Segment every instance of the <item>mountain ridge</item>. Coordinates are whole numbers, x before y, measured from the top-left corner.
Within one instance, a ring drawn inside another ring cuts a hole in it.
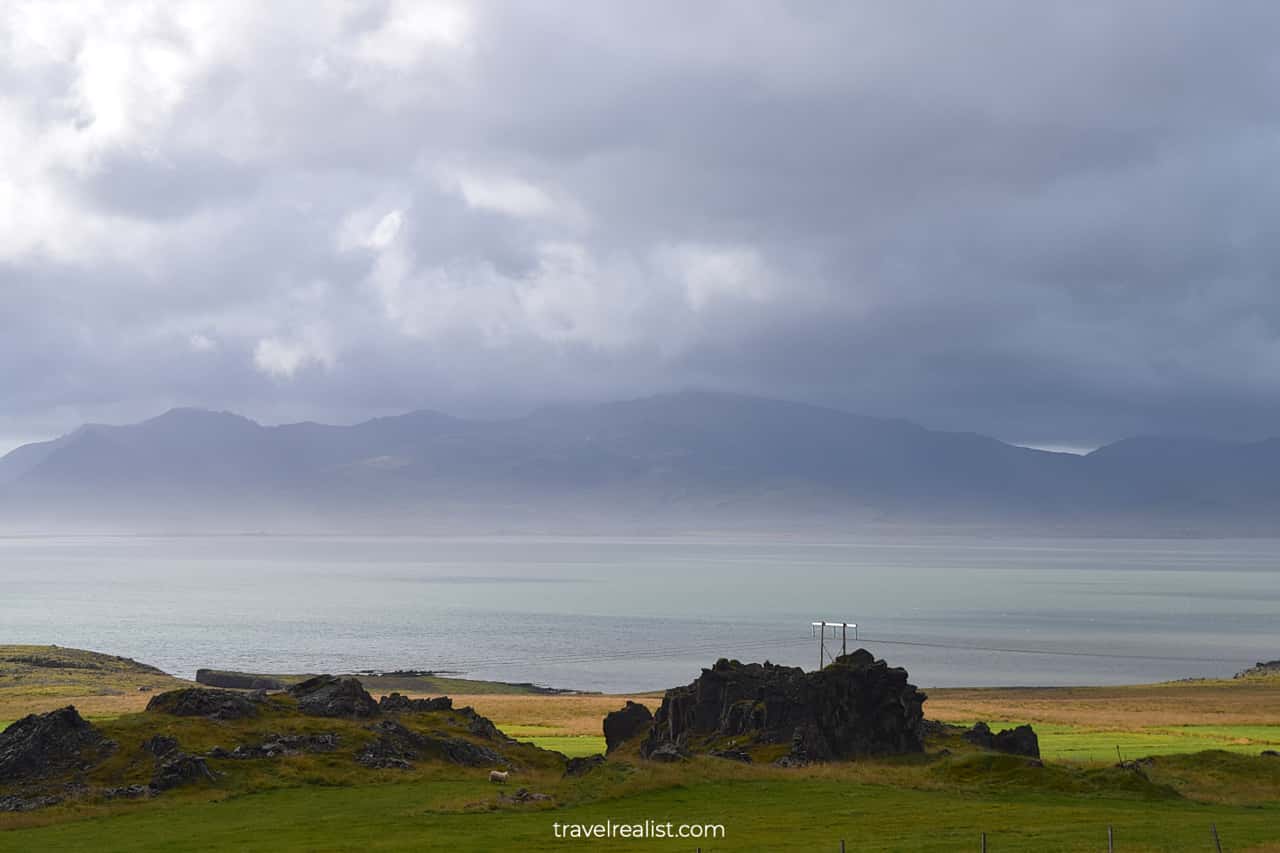
[[[1084,455],[1025,448],[976,433],[932,430],[906,420],[868,416],[822,406],[719,392],[685,391],[610,402],[546,407],[512,419],[467,419],[428,409],[337,426],[308,422],[264,425],[238,414],[183,407],[131,425],[87,425],[54,440],[25,445],[0,458],[0,506],[8,515],[79,516],[216,516],[375,519],[442,525],[491,517],[522,525],[553,518],[566,525],[612,515],[615,522],[684,524],[777,522],[782,526],[854,527],[867,523],[1113,524],[1273,528],[1280,489],[1280,440],[1245,443],[1161,436],[1124,439]]]

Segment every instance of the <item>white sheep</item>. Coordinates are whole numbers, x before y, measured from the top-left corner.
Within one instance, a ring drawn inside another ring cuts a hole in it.
[[[489,782],[497,784],[504,784],[509,780],[510,771],[505,771],[491,770],[489,774]]]

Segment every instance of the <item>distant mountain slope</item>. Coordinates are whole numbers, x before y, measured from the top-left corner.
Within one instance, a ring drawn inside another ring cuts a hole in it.
[[[462,523],[504,526],[603,522],[683,527],[759,523],[782,527],[840,527],[868,523],[1211,525],[1271,530],[1280,498],[1280,440],[1249,444],[1153,437],[1124,440],[1084,457],[1020,448],[980,435],[929,430],[905,421],[874,418],[808,405],[719,393],[683,392],[614,403],[546,408],[520,418],[492,421],[465,420],[434,412],[416,412],[343,427],[306,423],[267,427],[233,414],[182,408],[130,427],[89,425],[52,442],[24,446],[0,459],[0,504],[8,518],[77,523],[118,519],[128,527],[152,517],[187,526],[306,524],[357,528],[372,522],[405,528]]]

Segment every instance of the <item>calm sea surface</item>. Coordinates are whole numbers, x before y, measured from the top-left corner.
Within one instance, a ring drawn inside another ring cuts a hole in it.
[[[45,537],[0,539],[0,643],[52,643],[127,655],[186,677],[202,666],[268,672],[309,672],[404,668],[460,671],[468,676],[604,691],[655,689],[689,681],[720,655],[815,667],[819,652],[809,622],[822,619],[857,621],[860,644],[908,671],[919,686],[1099,684],[1229,675],[1258,659],[1280,658],[1280,540],[992,540],[941,537],[837,541],[673,539],[256,537],[163,538]]]

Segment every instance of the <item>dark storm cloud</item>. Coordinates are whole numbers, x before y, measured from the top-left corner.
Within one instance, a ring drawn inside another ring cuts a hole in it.
[[[614,397],[693,385],[796,398],[1027,442],[1089,445],[1137,432],[1203,432],[1243,436],[1280,435],[1280,176],[1280,64],[1273,49],[1280,15],[1267,3],[973,4],[493,4],[383,2],[364,4],[171,4],[160,7],[15,5],[0,20],[0,283],[7,308],[0,316],[0,436],[27,438],[90,419],[132,419],[176,403],[232,408],[266,420],[311,417],[340,420],[423,406],[490,414],[566,399]]]

